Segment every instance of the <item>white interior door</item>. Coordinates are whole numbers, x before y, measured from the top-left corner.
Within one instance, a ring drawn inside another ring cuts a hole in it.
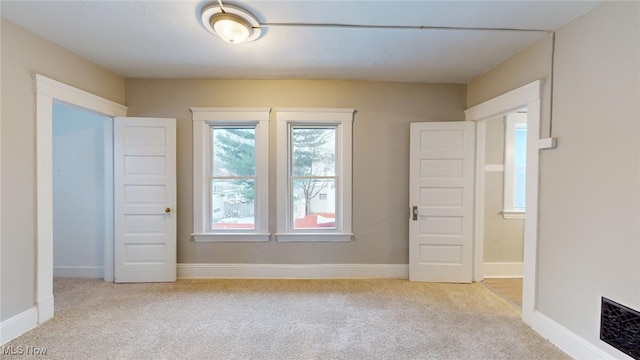
[[[410,231],[410,257],[409,276],[411,281],[469,283],[473,278],[473,233],[475,158],[475,122],[428,122],[411,124],[410,147],[410,200],[411,204]]]
[[[175,119],[115,117],[114,122],[114,268],[115,282],[169,282],[176,280],[176,132]]]

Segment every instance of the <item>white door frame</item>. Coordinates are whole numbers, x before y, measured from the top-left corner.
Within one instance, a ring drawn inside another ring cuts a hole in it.
[[[486,120],[505,114],[526,106],[528,110],[527,133],[526,200],[523,269],[523,284],[522,317],[523,321],[531,325],[536,310],[537,286],[538,210],[539,172],[540,128],[541,114],[541,96],[542,80],[537,80],[475,106],[465,111],[466,121],[475,121],[477,125],[476,134],[476,203],[474,241],[474,280],[479,281],[483,279],[484,219],[484,176],[486,133]]]
[[[57,102],[66,104],[102,114],[111,117],[126,116],[127,107],[46,77],[36,74],[35,81],[37,97],[36,106],[36,179],[37,202],[36,257],[36,288],[35,298],[39,324],[51,319],[54,314],[53,281],[53,162],[52,156],[53,142],[52,132],[53,124],[53,103]],[[106,264],[113,263],[113,244],[105,241],[105,280],[109,274],[113,278],[113,266],[109,268]]]

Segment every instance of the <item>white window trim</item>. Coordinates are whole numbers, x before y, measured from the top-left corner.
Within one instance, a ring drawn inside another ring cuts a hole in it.
[[[513,112],[505,116],[505,143],[504,152],[505,156],[504,165],[504,179],[503,183],[504,187],[503,202],[503,209],[502,213],[504,219],[525,219],[525,211],[520,209],[515,209],[513,205],[515,201],[514,197],[515,177],[514,155],[515,143],[515,131],[517,125],[527,124],[527,114],[522,112]]]
[[[352,229],[352,126],[354,109],[321,108],[282,108],[276,109],[277,133],[277,226],[276,239],[280,242],[334,241],[351,241],[353,236]],[[337,149],[336,166],[336,175],[337,179],[336,188],[336,229],[306,230],[292,229],[290,221],[290,203],[288,195],[289,169],[289,129],[291,125],[337,125],[336,140]]]
[[[523,211],[502,211],[503,218],[507,220],[513,220],[518,219],[522,220],[525,219],[525,212]]]
[[[190,235],[198,242],[270,241],[268,213],[269,211],[269,120],[270,108],[199,108],[195,107],[190,109],[192,113],[193,129],[193,218],[194,232]],[[255,192],[256,196],[254,200],[256,204],[255,229],[251,231],[227,229],[213,232],[208,226],[211,197],[209,193],[210,170],[211,162],[210,156],[211,152],[210,125],[256,125],[256,185]]]

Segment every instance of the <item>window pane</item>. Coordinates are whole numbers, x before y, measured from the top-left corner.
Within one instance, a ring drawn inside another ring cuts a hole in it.
[[[221,127],[212,127],[213,149],[213,176],[255,176],[255,128]]]
[[[525,210],[526,166],[526,144],[527,132],[526,125],[517,125],[515,130],[514,153],[514,170],[515,175],[514,190],[514,209],[521,210]]]
[[[316,228],[320,228],[324,229],[331,228],[336,228],[336,222],[335,218],[336,208],[336,198],[335,179],[293,179],[293,229]]]
[[[292,176],[335,176],[336,141],[335,137],[336,127],[327,128],[307,127],[292,127]]]
[[[255,229],[254,201],[255,181],[251,180],[212,180],[211,223],[211,229]]]

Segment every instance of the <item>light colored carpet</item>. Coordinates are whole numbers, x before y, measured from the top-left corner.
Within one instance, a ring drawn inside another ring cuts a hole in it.
[[[367,280],[182,280],[168,284],[113,284],[98,280],[76,279],[54,279],[56,316],[48,322],[11,342],[7,346],[29,346],[47,349],[47,355],[32,358],[71,359],[568,359],[567,355],[539,336],[519,319],[519,310],[480,284],[465,285],[412,283],[404,280],[375,279]]]

